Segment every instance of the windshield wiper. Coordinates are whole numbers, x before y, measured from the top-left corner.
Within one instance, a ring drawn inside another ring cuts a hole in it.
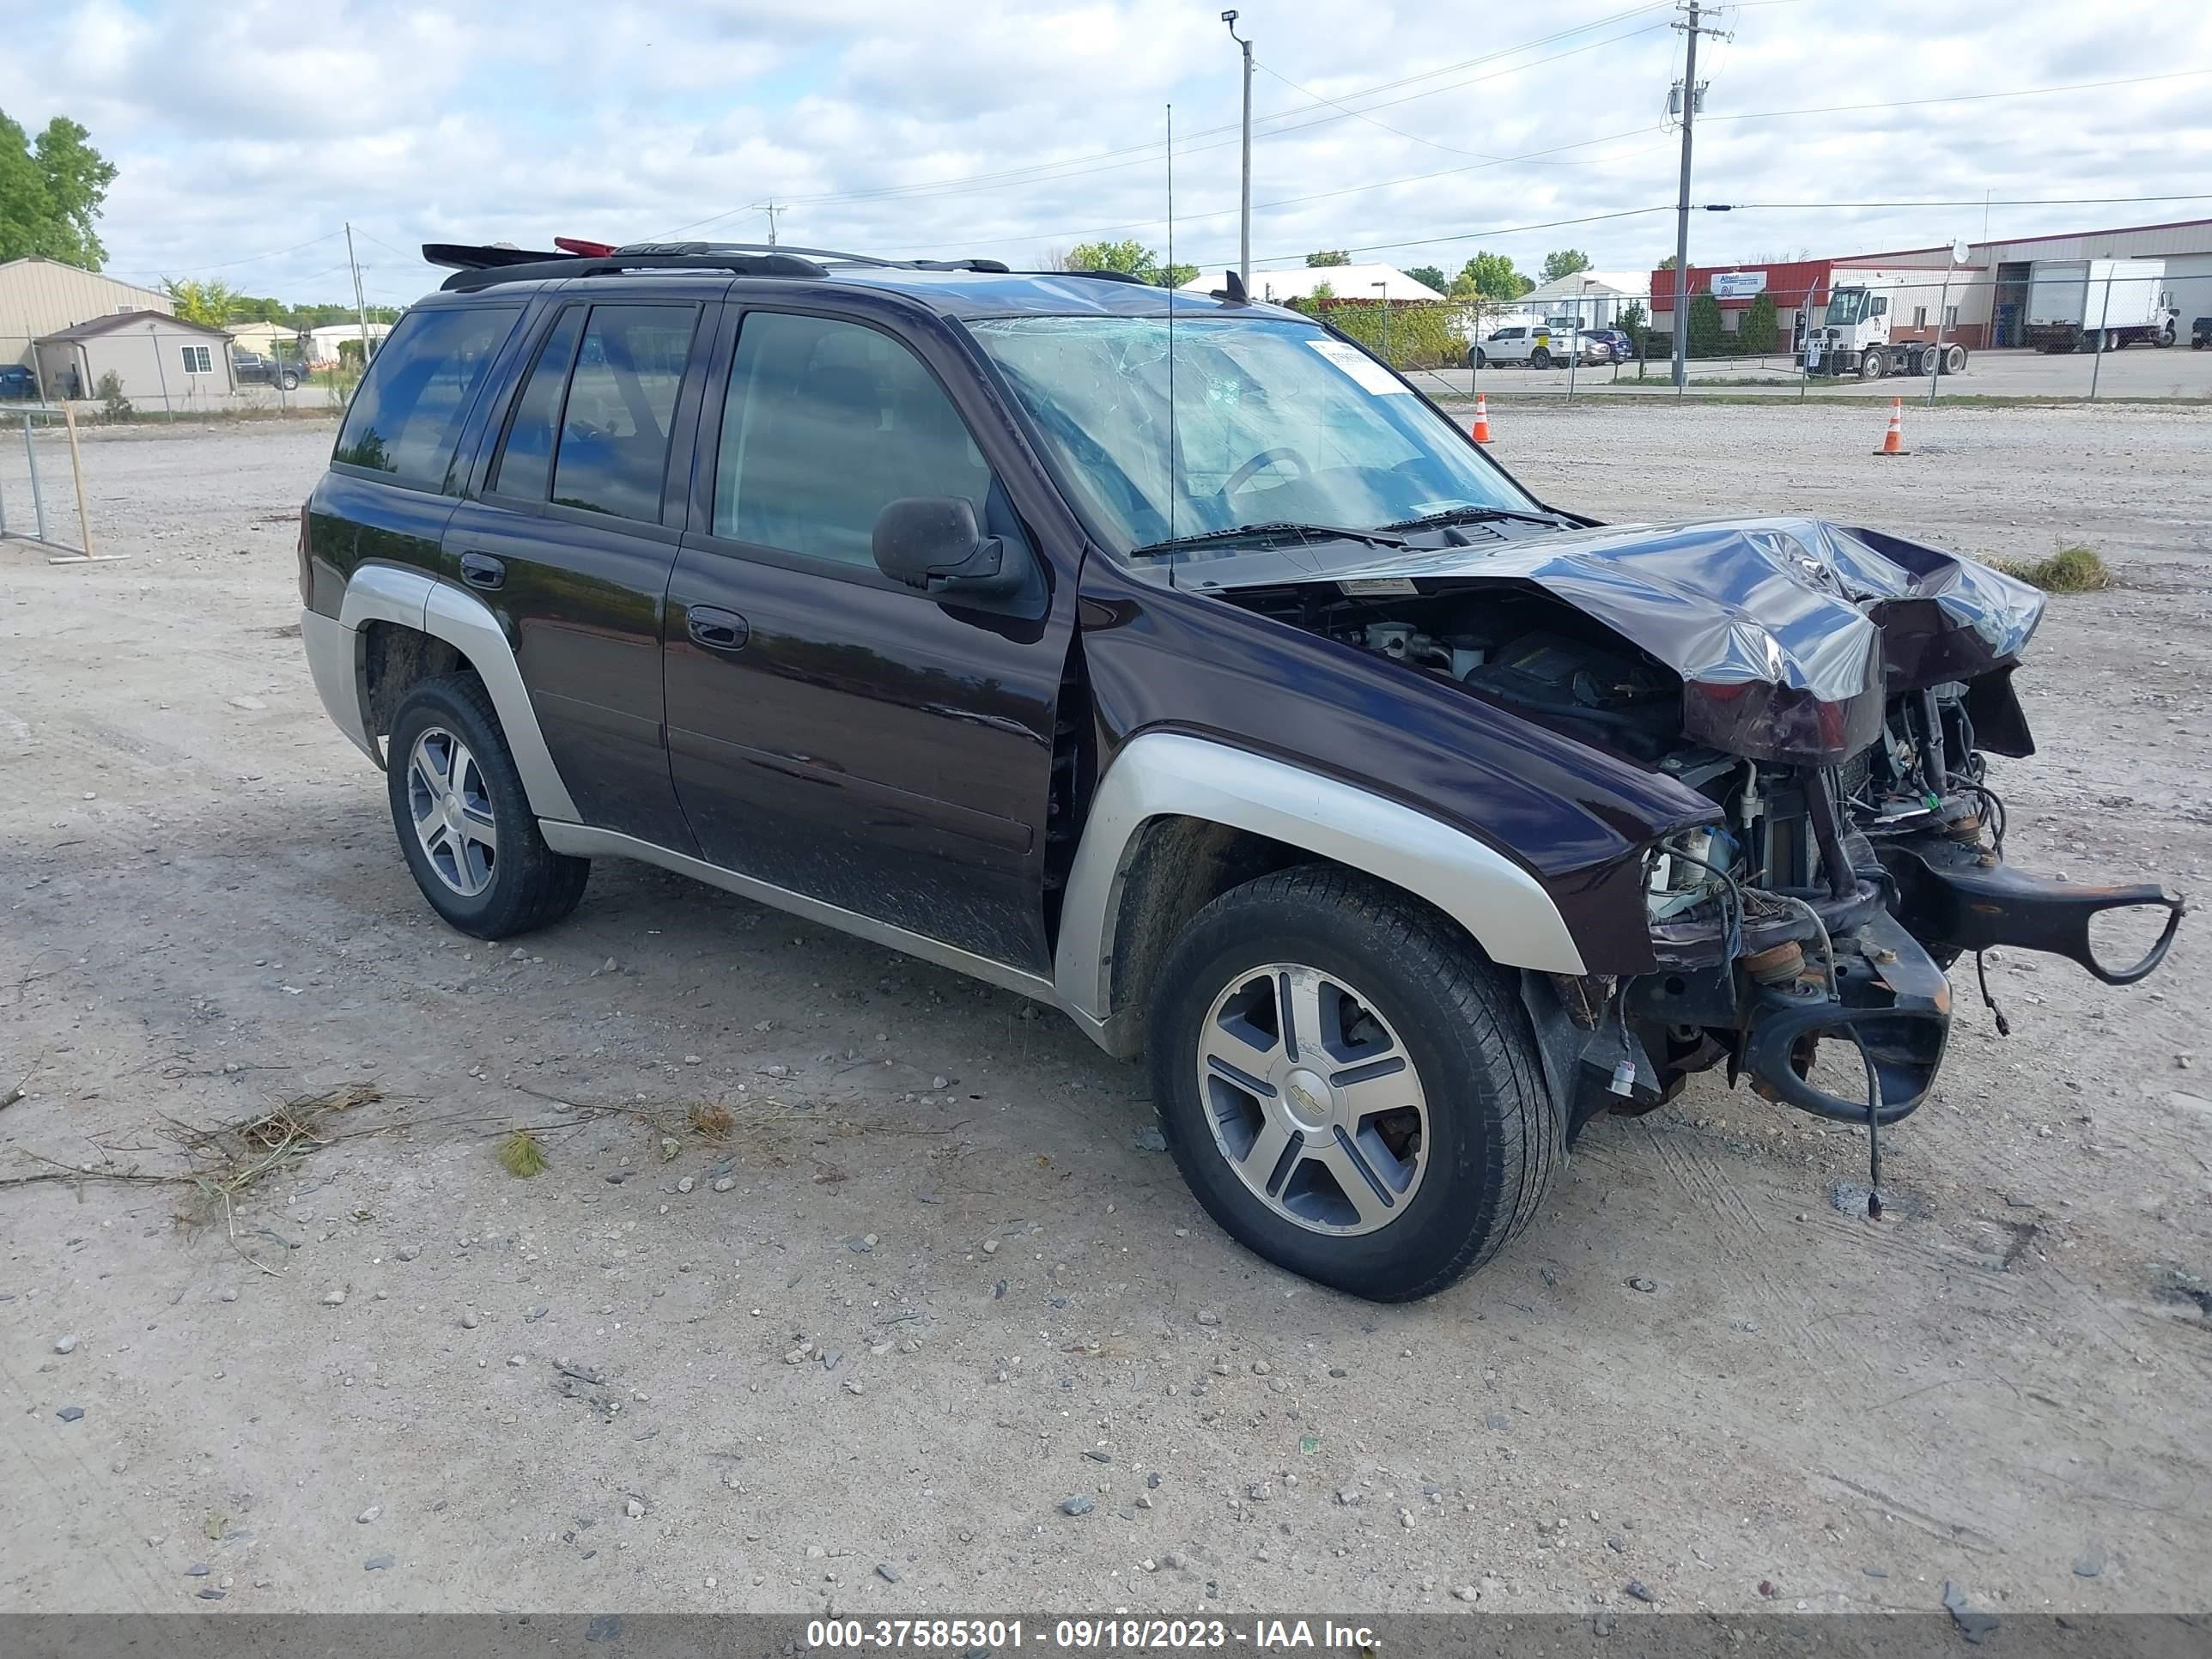
[[[1407,532],[1497,520],[1529,523],[1556,529],[1564,527],[1556,517],[1511,508],[1470,504],[1390,523],[1378,528],[1390,532]]]
[[[1407,545],[1402,538],[1387,533],[1384,528],[1369,530],[1294,521],[1267,521],[1172,538],[1132,550],[1132,556],[1141,556],[1261,537],[1297,535],[1305,540],[1344,539],[1379,547],[1400,549]]]

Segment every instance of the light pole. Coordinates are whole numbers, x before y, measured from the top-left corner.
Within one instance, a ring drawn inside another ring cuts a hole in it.
[[[1371,284],[1380,291],[1382,308],[1381,326],[1382,355],[1386,364],[1391,362],[1389,346],[1389,314],[1387,291],[1387,281],[1378,281]]]
[[[1251,94],[1254,63],[1251,40],[1237,35],[1234,27],[1240,13],[1231,9],[1224,11],[1220,16],[1241,49],[1243,62],[1242,170],[1240,204],[1240,283],[1249,295],[1251,279],[1249,260],[1251,203]]]

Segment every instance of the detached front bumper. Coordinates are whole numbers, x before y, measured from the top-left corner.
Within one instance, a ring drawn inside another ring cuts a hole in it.
[[[1829,931],[1833,975],[1804,910],[1795,926],[1773,921],[1741,931],[1730,961],[1717,938],[1703,963],[1692,939],[1662,940],[1662,970],[1628,988],[1627,1021],[1641,1034],[1656,1076],[1675,1079],[1660,1091],[1634,1092],[1617,1109],[1644,1110],[1668,1097],[1686,1073],[1726,1061],[1731,1082],[1746,1076],[1759,1094],[1835,1121],[1891,1123],[1911,1113],[1927,1097],[1944,1058],[1954,1000],[1945,968],[1960,956],[2002,945],[2066,956],[2109,985],[2134,984],[2163,962],[2187,908],[2184,898],[2159,884],[2080,885],[2008,868],[1995,852],[1935,832],[1858,845],[1867,856],[1856,895],[1805,899]],[[2137,959],[2118,966],[2098,956],[2091,924],[2106,912],[2146,908],[2164,912],[2160,931]],[[1823,1041],[1843,1044],[1851,1064],[1818,1063]]]

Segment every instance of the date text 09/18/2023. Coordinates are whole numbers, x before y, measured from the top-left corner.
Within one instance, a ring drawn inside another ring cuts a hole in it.
[[[1330,1620],[1256,1619],[1243,1628],[1223,1620],[1121,1617],[1060,1619],[1056,1620],[937,1617],[923,1619],[823,1620],[810,1621],[805,1632],[807,1651],[1011,1651],[1028,1647],[1065,1651],[1136,1652],[1234,1649],[1259,1653],[1332,1650],[1352,1653],[1376,1651],[1376,1634],[1367,1626]]]

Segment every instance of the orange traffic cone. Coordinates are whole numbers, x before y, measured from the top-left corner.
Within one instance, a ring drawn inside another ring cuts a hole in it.
[[[1903,448],[1901,411],[1901,398],[1893,398],[1888,425],[1881,447],[1874,453],[1877,457],[1903,457],[1911,453]]]
[[[1478,443],[1489,443],[1492,438],[1486,408],[1486,394],[1478,394],[1477,404],[1471,431],[1472,439]]]

